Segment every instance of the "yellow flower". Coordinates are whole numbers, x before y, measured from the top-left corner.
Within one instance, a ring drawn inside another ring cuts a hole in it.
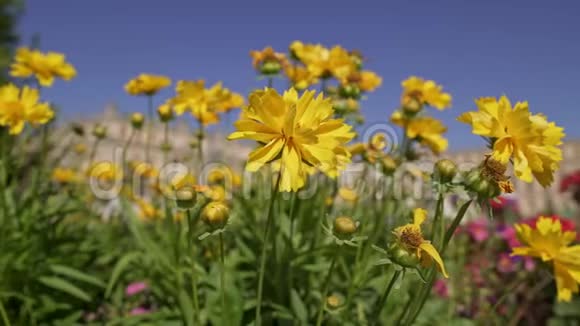
[[[63,54],[54,52],[43,53],[37,50],[33,50],[24,47],[18,49],[15,57],[15,61],[11,66],[10,76],[21,78],[27,78],[31,76],[35,76],[41,86],[48,87],[52,85],[55,77],[57,77],[68,81],[76,76],[76,69],[68,62]]]
[[[416,100],[423,104],[427,104],[436,108],[442,110],[451,106],[451,95],[442,91],[442,87],[431,80],[426,80],[413,76],[402,82],[403,92],[402,101],[403,105],[410,100]]]
[[[106,161],[105,162],[101,162],[93,164],[87,171],[87,175],[91,178],[106,182],[111,182],[121,180],[123,176],[123,172],[121,167],[110,162]]]
[[[205,191],[205,195],[210,199],[215,202],[222,202],[226,200],[226,192],[223,186],[219,185],[213,185],[215,186],[211,186]]]
[[[442,136],[448,130],[441,121],[440,121],[431,117],[422,116],[411,120],[408,124],[406,133],[409,138],[418,140],[421,144],[430,148],[435,154],[439,154],[447,149],[448,145],[448,140]]]
[[[77,155],[81,155],[85,153],[87,151],[87,147],[86,144],[82,143],[78,143],[74,145],[74,151]]]
[[[447,278],[448,276],[443,261],[435,247],[428,241],[423,238],[421,226],[427,217],[427,210],[420,208],[418,208],[413,211],[414,219],[413,223],[407,224],[396,228],[393,232],[396,237],[399,244],[408,252],[417,256],[417,258],[425,264],[429,264],[431,260],[435,261],[439,270]]]
[[[44,124],[50,121],[53,117],[54,113],[48,104],[39,102],[39,90],[24,86],[21,90],[12,84],[9,84],[4,86],[0,87],[0,126],[4,126],[9,127],[9,134],[21,134],[26,122],[35,125]]]
[[[257,171],[260,167],[273,161],[279,160],[281,164],[281,172],[280,191],[296,191],[304,185],[306,178],[308,166],[315,166],[330,175],[343,168],[346,161],[350,161],[350,155],[343,146],[354,137],[351,127],[338,119],[332,119],[333,111],[330,99],[326,98],[321,94],[315,98],[315,91],[306,91],[300,98],[294,88],[287,91],[281,96],[275,89],[266,89],[253,92],[249,98],[249,105],[243,109],[241,118],[235,124],[237,131],[231,134],[227,139],[252,139],[263,145],[250,153],[246,169],[250,171]]]
[[[559,220],[548,217],[539,217],[536,223],[535,229],[526,224],[516,224],[515,227],[520,239],[525,246],[512,248],[512,255],[519,256],[528,256],[541,258],[545,262],[551,261],[553,265],[558,293],[558,301],[570,301],[573,293],[579,293],[580,273],[580,245],[569,246],[576,238],[576,232],[572,231],[563,231],[561,223]]]
[[[150,96],[154,95],[162,89],[171,85],[171,81],[168,77],[159,75],[145,74],[141,74],[128,82],[125,86],[125,91],[131,95],[145,95]]]
[[[166,102],[159,106],[158,105],[157,111],[159,118],[162,122],[167,122],[172,120],[174,116],[173,115],[173,109],[171,101],[166,101]]]
[[[159,176],[159,171],[151,164],[146,162],[132,161],[129,164],[134,176],[138,176],[146,178],[155,178]]]
[[[297,65],[288,65],[284,71],[286,75],[291,82],[294,88],[299,90],[303,90],[319,82],[315,75],[312,74],[306,67]]]
[[[68,168],[58,167],[57,167],[53,169],[52,174],[52,180],[56,182],[64,184],[75,183],[81,180],[76,170]]]
[[[546,187],[553,182],[553,174],[559,167],[559,163],[562,159],[562,152],[559,147],[564,136],[563,129],[550,122],[542,115],[532,115],[529,111],[528,102],[517,102],[513,108],[507,96],[503,96],[498,100],[494,98],[481,98],[476,101],[478,111],[465,112],[457,120],[471,125],[474,134],[489,138],[492,143],[492,158],[506,166],[512,159],[516,177],[527,182],[531,182],[534,176],[542,186]]]
[[[340,189],[339,187],[338,193],[339,197],[345,201],[352,203],[356,202],[358,199],[358,194],[353,189],[345,187],[341,187]]]
[[[278,73],[281,69],[288,65],[288,62],[285,54],[283,53],[275,52],[272,47],[267,47],[260,51],[250,51],[250,55],[252,58],[252,64],[255,69],[265,74],[274,74]]]
[[[237,107],[241,107],[244,103],[244,98],[239,94],[233,92],[222,86],[221,82],[214,84],[211,88],[206,89],[204,80],[196,81],[178,81],[176,89],[177,96],[171,101],[177,114],[181,115],[186,112],[190,112],[198,121],[205,125],[219,122],[219,117],[218,113],[225,112]]]
[[[138,207],[139,211],[139,218],[143,221],[150,221],[162,216],[161,211],[156,208],[149,202],[141,198],[136,198],[134,199]]]
[[[341,83],[344,85],[352,84],[357,85],[360,90],[364,92],[369,92],[373,91],[377,88],[382,84],[382,78],[375,73],[371,71],[352,71],[349,75],[345,76],[341,79]]]
[[[322,78],[327,78],[333,76],[339,79],[346,77],[353,71],[357,69],[357,65],[352,56],[343,48],[338,46],[328,49],[319,44],[304,44],[298,41],[294,41],[290,46],[291,52],[305,65],[312,75]]]

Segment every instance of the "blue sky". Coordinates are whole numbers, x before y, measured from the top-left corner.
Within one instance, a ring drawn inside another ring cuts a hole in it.
[[[210,82],[222,80],[227,87],[244,94],[265,84],[255,78],[248,52],[269,45],[284,51],[293,39],[330,45],[340,44],[350,49],[360,49],[369,59],[366,67],[383,76],[383,85],[363,102],[363,111],[369,123],[386,121],[399,100],[400,81],[412,74],[439,81],[454,97],[453,109],[434,114],[446,122],[452,150],[482,146],[481,139],[469,133],[469,128],[453,120],[457,115],[474,107],[473,99],[477,97],[507,95],[514,100],[528,100],[532,111],[544,113],[566,129],[567,139],[580,138],[579,116],[580,92],[580,1],[499,1],[430,1],[424,0],[402,1],[234,1],[114,0],[85,1],[73,0],[29,0],[20,27],[24,43],[35,33],[40,33],[42,49],[64,52],[79,71],[78,77],[71,82],[59,82],[44,92],[45,96],[63,108],[65,117],[74,119],[94,114],[110,103],[116,103],[123,112],[144,110],[144,99],[130,97],[124,93],[123,84],[140,72],[166,74],[175,80],[204,78]],[[169,97],[174,90],[166,90],[160,97]]]

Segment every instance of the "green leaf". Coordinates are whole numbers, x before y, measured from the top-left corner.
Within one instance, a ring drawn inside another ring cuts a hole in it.
[[[192,308],[193,304],[189,297],[185,291],[180,291],[178,295],[178,302],[184,319],[187,326],[191,326],[194,325],[193,317],[194,315]]]
[[[306,325],[307,324],[308,314],[307,309],[304,303],[298,294],[295,290],[296,289],[291,289],[291,297],[290,295],[291,303],[291,307],[296,317],[300,320],[302,325]]]
[[[114,287],[121,275],[124,271],[129,265],[135,259],[139,256],[139,252],[132,252],[123,256],[117,263],[114,268],[110,279],[105,292],[105,298],[109,298]]]
[[[65,280],[57,277],[41,277],[37,280],[41,283],[51,288],[64,292],[84,301],[89,302],[91,301],[91,297],[85,292],[79,288]]]
[[[105,288],[106,284],[98,278],[84,273],[75,269],[66,266],[60,265],[53,265],[49,267],[54,273],[69,277],[75,280],[91,284],[100,287]]]

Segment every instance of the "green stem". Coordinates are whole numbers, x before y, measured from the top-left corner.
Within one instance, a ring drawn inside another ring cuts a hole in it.
[[[316,325],[318,326],[322,325],[323,317],[326,304],[326,300],[331,277],[335,266],[339,250],[336,248],[335,252],[334,252],[330,266],[327,273],[321,294],[321,302],[317,317],[317,321]]]
[[[126,163],[127,153],[128,149],[130,146],[136,133],[136,129],[132,128],[131,134],[130,135],[128,139],[123,148],[122,155],[122,161],[123,167]]]
[[[163,164],[166,164],[167,162],[168,153],[170,148],[169,145],[169,124],[168,122],[164,122],[164,141],[162,150],[163,152]]]
[[[289,211],[290,219],[290,232],[289,236],[288,255],[287,262],[288,260],[288,288],[289,294],[293,287],[293,269],[292,262],[294,254],[293,240],[295,227],[295,218],[294,214],[296,197],[296,193],[294,191],[291,195],[290,212]]]
[[[199,119],[199,129],[197,137],[198,139],[198,165],[199,163],[198,169],[198,173],[202,174],[201,173],[203,168],[204,161],[203,150],[203,140],[205,135],[204,132],[204,126],[203,122]]]
[[[273,88],[273,78],[274,77],[270,76],[268,78],[268,83],[267,87],[269,88]]]
[[[226,313],[227,309],[226,303],[225,280],[225,254],[224,247],[223,232],[219,233],[220,251],[220,261],[221,265],[220,278],[221,293],[222,307],[222,312],[223,322],[225,326],[227,323],[227,316],[228,314]]]
[[[191,274],[192,296],[194,312],[196,322],[200,325],[201,323],[199,319],[199,304],[198,295],[197,274],[195,268],[195,255],[193,243],[194,236],[193,231],[194,227],[198,220],[192,216],[191,208],[187,210],[188,224],[188,249],[190,254],[191,264]],[[178,225],[182,225],[179,222]]]
[[[93,144],[89,158],[89,167],[92,167],[96,154],[98,147],[99,144],[101,140],[100,138],[96,138],[94,143]]]
[[[375,311],[374,324],[378,324],[379,319],[383,308],[386,304],[388,297],[396,282],[400,276],[402,272],[403,271],[397,270],[393,275],[384,292],[380,298],[377,302],[377,304],[375,308]]]
[[[2,320],[5,326],[11,326],[11,324],[6,311],[3,304],[1,300],[0,301],[0,315],[2,316]]]
[[[145,161],[149,163],[151,163],[151,147],[153,132],[153,120],[154,116],[153,101],[153,95],[149,95],[147,96],[148,100],[148,111],[147,132],[146,142],[145,157]]]
[[[277,179],[272,196],[270,202],[266,222],[263,239],[263,245],[261,253],[259,274],[258,277],[258,284],[256,313],[255,316],[256,325],[259,326],[262,324],[261,315],[261,309],[263,297],[263,287],[265,268],[267,248],[268,240],[271,227],[272,229],[273,219],[272,220],[273,214],[272,214],[275,202],[279,192],[280,183],[281,179],[281,173],[279,173]]]

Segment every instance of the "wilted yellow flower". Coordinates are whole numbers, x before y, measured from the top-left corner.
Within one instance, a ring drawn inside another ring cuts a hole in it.
[[[332,119],[333,111],[330,99],[324,98],[321,94],[315,98],[315,91],[306,91],[300,98],[294,89],[287,90],[282,96],[274,89],[254,91],[249,98],[249,105],[243,109],[241,118],[234,124],[238,131],[231,134],[227,139],[252,139],[263,145],[250,153],[246,169],[250,171],[256,171],[264,165],[276,160],[280,160],[281,166],[280,191],[297,191],[306,183],[306,166],[315,166],[331,176],[335,169],[342,169],[345,161],[350,161],[350,155],[343,146],[354,137],[351,127],[338,119]]]
[[[558,294],[558,301],[570,302],[573,293],[579,293],[580,273],[580,245],[569,246],[576,238],[576,232],[572,231],[563,231],[561,223],[558,219],[554,219],[549,217],[539,217],[534,228],[527,224],[516,224],[515,227],[519,238],[525,246],[512,248],[512,255],[519,256],[528,256],[541,258],[545,262],[551,261],[553,265]]]
[[[427,217],[427,210],[420,208],[418,208],[413,211],[413,223],[407,224],[396,228],[393,232],[397,239],[397,241],[403,249],[412,254],[416,255],[419,260],[426,264],[430,264],[430,261],[434,261],[441,272],[447,279],[448,276],[443,261],[435,247],[428,241],[423,238],[421,226]]]
[[[300,60],[315,77],[326,78],[333,76],[339,79],[346,77],[353,71],[357,70],[357,65],[347,50],[339,46],[328,49],[319,44],[304,44],[298,41],[296,41],[291,44],[290,49],[294,56]]]
[[[553,182],[553,174],[559,167],[559,163],[562,159],[562,152],[559,146],[562,144],[562,139],[565,135],[563,129],[552,122],[548,122],[545,116],[540,114],[532,115],[529,111],[528,102],[517,102],[513,108],[509,100],[505,95],[498,100],[494,98],[481,98],[476,101],[478,111],[465,112],[457,120],[471,125],[474,134],[489,138],[492,143],[492,158],[506,166],[512,159],[516,177],[527,182],[531,182],[534,176],[542,186],[546,187]]]
[[[49,87],[53,84],[55,76],[68,81],[76,76],[76,71],[74,67],[66,61],[65,55],[54,52],[43,53],[38,50],[34,50],[25,47],[17,49],[15,61],[11,66],[10,76],[21,78],[27,78],[31,76],[35,76],[40,85],[44,87]]]
[[[252,64],[255,69],[262,73],[267,75],[276,74],[289,64],[284,53],[275,52],[272,47],[267,47],[260,51],[250,51],[250,55],[253,59]]]
[[[75,169],[61,167],[57,167],[53,169],[52,173],[52,177],[51,177],[53,181],[64,184],[75,183],[80,181],[80,177]]]
[[[318,78],[309,71],[306,67],[298,65],[287,65],[284,71],[286,75],[292,84],[295,89],[302,90],[307,88],[317,83],[318,83]]]
[[[369,92],[373,91],[377,88],[382,84],[382,78],[375,73],[371,71],[353,71],[347,75],[342,77],[341,82],[344,85],[356,85],[361,91],[365,92]]]
[[[9,84],[4,86],[0,87],[0,126],[4,126],[9,127],[9,134],[21,134],[26,122],[35,125],[44,124],[50,121],[53,117],[54,113],[48,104],[39,102],[39,90],[24,86],[21,90],[12,84]]]
[[[442,87],[431,80],[425,80],[415,76],[413,76],[402,82],[403,91],[402,100],[403,105],[411,100],[417,100],[422,104],[426,104],[441,110],[450,107],[452,98],[450,94],[442,91]]]
[[[409,122],[406,133],[409,138],[418,140],[421,144],[430,148],[435,154],[439,154],[447,149],[448,145],[448,140],[442,136],[447,130],[447,129],[442,122],[434,118],[425,116],[413,119]]]
[[[129,81],[125,86],[125,91],[131,95],[145,95],[150,96],[154,95],[162,89],[168,87],[171,83],[171,79],[165,76],[148,74],[140,74],[135,78]]]

